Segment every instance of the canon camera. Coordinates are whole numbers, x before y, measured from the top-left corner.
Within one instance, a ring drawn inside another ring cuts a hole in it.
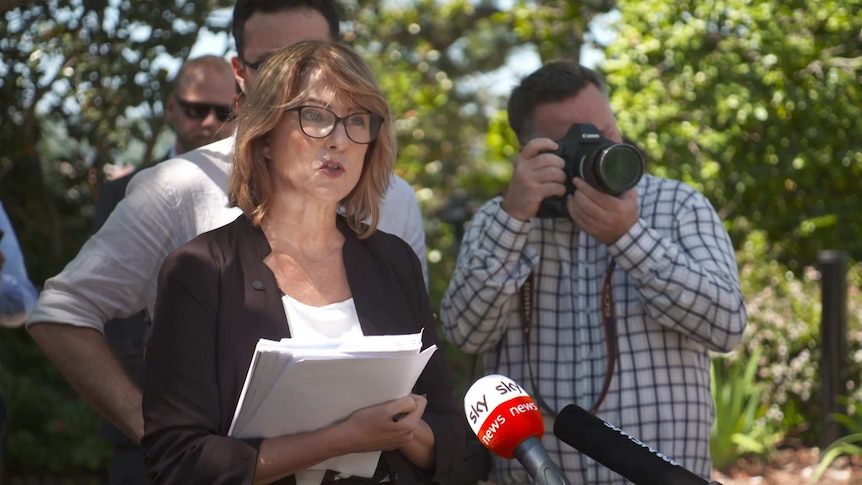
[[[548,153],[554,153],[564,160],[566,195],[574,193],[575,187],[572,183],[572,177],[580,177],[593,187],[603,192],[617,196],[636,186],[643,174],[645,165],[643,156],[638,149],[628,143],[616,143],[602,136],[593,124],[573,124],[562,139],[558,140],[558,149]],[[542,201],[536,217],[544,218],[569,217],[564,197],[553,196]]]

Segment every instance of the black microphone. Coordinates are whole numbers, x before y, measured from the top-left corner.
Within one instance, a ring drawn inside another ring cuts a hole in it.
[[[518,384],[509,378],[498,374],[492,374],[477,380],[467,392],[464,398],[465,414],[472,429],[484,446],[497,455],[507,459],[516,458],[524,467],[532,479],[534,485],[571,485],[558,466],[553,462],[539,440],[544,433],[544,424],[541,413],[537,405]]]
[[[577,405],[569,404],[558,414],[554,426],[554,436],[637,485],[722,485],[717,482],[708,482],[685,468],[669,457],[656,450],[617,427],[600,419]]]

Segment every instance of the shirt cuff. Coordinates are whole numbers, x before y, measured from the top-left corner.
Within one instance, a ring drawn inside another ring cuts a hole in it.
[[[104,334],[104,320],[99,320],[98,316],[94,315],[92,308],[88,307],[85,299],[76,299],[64,293],[46,288],[40,295],[33,310],[27,319],[26,326],[41,323],[51,323],[66,324],[79,327],[91,328]]]
[[[513,253],[521,253],[526,245],[531,226],[530,221],[521,221],[509,215],[501,206],[498,201],[495,209],[492,213],[491,223],[487,226],[487,233],[485,238],[483,238],[482,249],[486,250],[490,253],[498,256],[502,259],[508,259],[507,255]]]

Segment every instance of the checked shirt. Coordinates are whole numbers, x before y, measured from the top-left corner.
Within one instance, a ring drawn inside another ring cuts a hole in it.
[[[710,351],[725,352],[735,348],[744,333],[746,314],[733,247],[727,233],[709,201],[691,187],[677,181],[645,175],[637,187],[640,218],[629,231],[611,246],[599,243],[567,219],[533,219],[526,223],[512,218],[501,207],[501,196],[488,201],[474,216],[461,243],[457,266],[441,304],[441,317],[446,338],[467,354],[485,353],[485,373],[500,373],[517,381],[535,398],[538,394],[556,413],[571,402],[589,410],[602,388],[607,364],[600,300],[606,270],[611,259],[617,263],[611,281],[618,332],[618,358],[609,391],[597,414],[706,479],[711,475],[709,436],[714,416],[710,385]],[[545,416],[544,447],[574,485],[623,484],[627,481],[553,437],[553,416]],[[519,290],[532,271],[536,273],[530,367],[538,388],[531,384],[521,320]],[[518,461],[495,457],[490,479],[501,484],[532,482]]]

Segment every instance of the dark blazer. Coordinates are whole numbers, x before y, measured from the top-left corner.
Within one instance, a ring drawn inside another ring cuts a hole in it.
[[[256,344],[260,338],[277,340],[291,335],[275,277],[263,261],[271,249],[262,231],[242,215],[232,223],[199,236],[170,254],[160,272],[153,332],[147,351],[144,403],[145,433],[142,443],[150,477],[154,483],[251,484],[261,440],[242,440],[226,437]],[[437,342],[435,324],[420,265],[410,246],[399,238],[379,231],[361,241],[340,216],[337,225],[346,238],[342,254],[350,287],[364,335],[414,334],[424,327],[423,348]],[[413,392],[427,395],[428,403],[423,418],[436,434],[436,469],[433,476],[423,473],[398,452],[383,452],[381,460],[394,484],[443,482],[462,458],[466,439],[463,413],[455,399],[441,349],[434,353]],[[276,483],[295,484],[293,475]]]

